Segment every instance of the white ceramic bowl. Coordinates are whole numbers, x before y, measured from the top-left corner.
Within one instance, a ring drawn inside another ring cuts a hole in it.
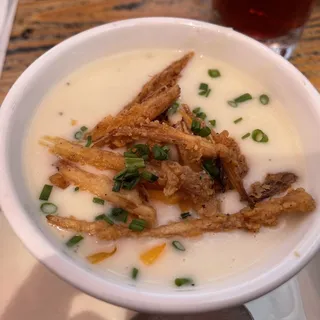
[[[320,204],[320,172],[319,168],[320,158],[320,99],[317,92],[303,75],[289,63],[259,43],[230,29],[198,21],[170,18],[148,18],[122,21],[101,26],[79,34],[58,45],[39,58],[24,72],[11,89],[1,108],[0,137],[1,203],[6,216],[15,231],[30,251],[43,263],[63,278],[82,290],[103,300],[137,310],[164,312],[196,312],[222,308],[246,302],[266,293],[286,281],[300,270],[314,255],[320,243],[320,213],[316,212],[307,216],[295,231],[287,235],[287,241],[281,245],[265,263],[222,282],[195,287],[188,291],[177,291],[171,288],[143,287],[136,288],[117,278],[103,278],[89,271],[80,263],[63,253],[55,241],[45,234],[42,225],[33,213],[35,209],[27,191],[22,168],[22,149],[23,139],[33,112],[50,88],[62,78],[80,66],[100,57],[127,50],[142,48],[156,48],[193,49],[198,53],[202,53],[225,61],[247,73],[259,81],[283,103],[290,113],[294,122],[300,133],[306,155],[308,190]],[[300,258],[293,253],[299,252]]]

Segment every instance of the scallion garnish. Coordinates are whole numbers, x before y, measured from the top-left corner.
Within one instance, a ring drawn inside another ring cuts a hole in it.
[[[269,103],[270,99],[268,95],[264,94],[263,94],[261,95],[260,95],[259,99],[261,104],[266,105]]]
[[[209,127],[205,126],[206,127],[201,128],[198,134],[198,135],[202,137],[206,137],[211,134],[211,129]]]
[[[143,171],[141,174],[141,177],[146,180],[150,182],[154,182],[158,180],[158,176],[157,176],[152,173],[147,171]]]
[[[252,96],[248,93],[246,93],[230,101],[228,101],[228,104],[233,107],[237,107],[239,103],[243,103],[244,102],[252,99]]]
[[[84,132],[88,130],[89,129],[85,126],[83,126],[79,129],[83,132]]]
[[[124,151],[123,156],[126,158],[138,158],[138,156],[136,154],[129,151],[125,152]]]
[[[174,248],[180,251],[185,251],[185,248],[179,241],[175,240],[176,241],[172,241],[172,244]]]
[[[191,215],[189,212],[185,212],[180,214],[181,219],[185,219],[192,216]]]
[[[263,131],[259,129],[255,129],[254,132],[253,130],[251,136],[253,140],[259,143],[265,143],[269,141],[269,138],[268,137]]]
[[[122,184],[123,183],[119,181],[115,181],[115,182],[112,189],[113,192],[119,192],[121,188]]]
[[[122,188],[126,190],[131,190],[138,184],[140,180],[140,176],[139,176],[135,178],[133,178],[129,181],[123,181],[122,184]]]
[[[216,78],[221,76],[220,71],[217,69],[209,69],[208,71],[208,75],[212,78]]]
[[[101,204],[99,205],[104,205],[105,201],[105,200],[95,197],[94,197],[92,201],[94,202],[92,203]]]
[[[197,107],[192,110],[192,111],[195,115],[199,113],[200,111],[201,113],[201,108],[199,107]]]
[[[121,188],[129,190],[133,189],[137,184],[140,180],[140,174],[137,168],[135,167],[130,167],[128,168],[123,170],[116,175],[115,175],[113,179],[115,182],[112,190],[115,192],[119,192]]]
[[[243,120],[243,118],[241,117],[233,121],[235,124],[236,124]]]
[[[249,131],[248,133],[247,133],[241,137],[241,139],[245,139],[249,137],[250,135]]]
[[[106,214],[101,214],[95,217],[95,221],[97,221],[101,220],[105,221],[111,225],[115,224],[114,223]]]
[[[213,128],[214,127],[216,126],[216,120],[212,119],[214,120],[209,120],[209,122]]]
[[[193,118],[191,126],[191,130],[194,134],[198,134],[200,132],[201,128],[201,124],[198,120],[194,119]]]
[[[125,164],[126,168],[144,168],[145,166],[144,160],[143,158],[139,158],[125,157]]]
[[[180,106],[178,102],[174,102],[168,110],[167,113],[168,116],[171,116],[176,113],[179,107]]]
[[[214,179],[219,177],[220,175],[220,171],[218,167],[215,164],[214,160],[210,159],[207,159],[202,162],[202,166],[209,175]]]
[[[125,210],[121,208],[112,208],[110,212],[111,217],[115,220],[121,222],[126,223],[127,221],[128,216],[128,212]]]
[[[150,149],[149,151],[149,146],[146,144],[137,144],[128,150],[130,151],[128,151],[132,158],[134,153],[134,156],[135,154],[137,158],[143,158],[144,160],[148,160]],[[126,152],[125,151],[124,156],[126,156]]]
[[[79,187],[75,187],[74,190],[75,192],[79,191]]]
[[[175,285],[179,287],[183,286],[184,285],[194,285],[193,280],[189,278],[176,278],[175,281]]]
[[[162,147],[158,145],[154,145],[152,149],[153,155],[155,160],[168,160],[169,156],[169,150],[170,150],[168,146],[164,146]]]
[[[208,116],[203,112],[202,112],[200,107],[195,108],[192,112],[194,113],[197,118],[201,118],[203,120]]]
[[[67,247],[72,247],[77,244],[82,240],[84,239],[83,236],[79,235],[75,235],[77,236],[74,236],[67,241],[66,244]]]
[[[74,138],[77,140],[81,140],[83,137],[83,132],[82,131],[78,131],[74,134]]]
[[[44,214],[53,214],[57,212],[58,208],[55,204],[48,202],[46,202],[41,204],[40,209]]]
[[[141,219],[133,219],[130,224],[129,226],[129,230],[130,229],[133,231],[139,232],[143,231],[147,224],[147,222],[145,220]]]
[[[85,147],[90,147],[90,146],[92,143],[92,138],[93,137],[89,136],[88,135],[87,140]]]
[[[49,198],[53,187],[52,185],[48,185],[46,184],[44,185],[39,197],[39,200],[47,201]]]
[[[211,91],[211,90],[208,85],[209,84],[204,83],[200,83],[199,88],[199,92],[197,93],[201,96],[203,96],[208,97]]]
[[[137,279],[139,271],[138,269],[134,267],[135,268],[132,268],[131,274],[131,278],[135,280]]]

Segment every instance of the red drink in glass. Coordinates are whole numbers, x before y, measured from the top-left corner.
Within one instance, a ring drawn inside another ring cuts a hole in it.
[[[309,17],[314,0],[213,0],[213,7],[216,17],[216,21],[220,24],[231,27],[238,31],[246,34],[260,41],[267,42],[282,37],[287,37],[286,41],[288,45],[291,42],[297,42],[302,30],[303,26]]]

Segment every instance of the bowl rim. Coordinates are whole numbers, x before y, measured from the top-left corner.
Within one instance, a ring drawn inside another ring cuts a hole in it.
[[[120,28],[133,26],[168,25],[174,26],[175,24],[204,29],[214,32],[226,33],[242,41],[250,47],[260,51],[273,60],[284,67],[282,71],[290,73],[304,85],[307,92],[314,101],[320,103],[320,96],[309,80],[287,61],[260,43],[231,29],[200,21],[178,18],[156,17],[158,18],[138,18],[119,21],[106,24],[84,31],[65,40],[48,51],[32,63],[22,74],[14,84],[7,95],[0,110],[0,171],[2,177],[0,187],[0,202],[6,217],[15,232],[30,252],[43,264],[62,278],[82,291],[102,300],[135,310],[166,312],[172,313],[209,311],[243,303],[259,297],[277,287],[292,277],[306,265],[320,246],[320,236],[316,239],[308,239],[305,253],[300,259],[290,260],[284,258],[282,262],[268,272],[257,276],[253,281],[244,283],[239,286],[220,290],[219,294],[211,292],[181,292],[161,293],[145,288],[124,286],[107,280],[103,281],[95,274],[82,268],[75,262],[65,257],[59,249],[54,247],[46,236],[34,225],[20,202],[12,181],[8,167],[9,159],[6,146],[8,138],[8,132],[10,117],[15,111],[14,105],[16,97],[23,95],[23,89],[31,78],[54,56],[78,43],[80,43],[95,34],[107,32]],[[314,112],[320,117],[320,111],[315,108]]]

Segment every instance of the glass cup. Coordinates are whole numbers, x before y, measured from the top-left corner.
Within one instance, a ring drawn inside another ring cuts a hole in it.
[[[315,0],[212,0],[214,15],[213,22],[222,25],[229,27],[254,38],[263,43],[287,59],[289,59],[302,33],[304,26],[310,15]]]

